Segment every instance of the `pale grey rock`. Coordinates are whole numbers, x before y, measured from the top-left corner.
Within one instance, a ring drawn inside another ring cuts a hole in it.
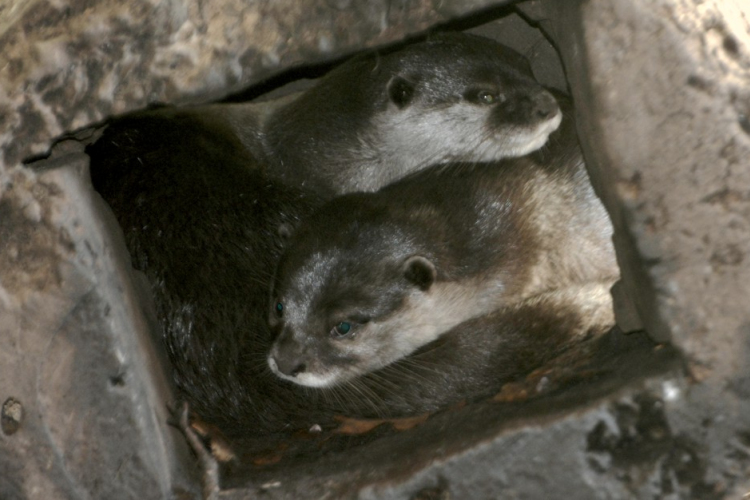
[[[540,23],[560,51],[578,110],[582,141],[593,180],[615,222],[617,254],[624,272],[620,290],[633,305],[619,301],[627,326],[644,326],[655,339],[672,342],[685,359],[659,359],[660,346],[625,358],[627,370],[559,401],[560,409],[510,415],[494,408],[448,414],[422,428],[374,443],[349,455],[329,456],[310,467],[260,473],[222,497],[243,499],[250,492],[269,498],[321,498],[339,493],[364,498],[542,498],[743,498],[750,490],[750,205],[750,7],[743,1],[635,0],[612,2],[536,0],[521,5],[522,14]],[[164,404],[172,398],[152,342],[134,332],[147,332],[149,319],[115,226],[85,182],[85,160],[69,142],[46,165],[66,167],[39,173],[16,167],[24,157],[45,153],[56,136],[155,102],[203,102],[230,94],[294,64],[331,58],[365,46],[388,43],[454,15],[506,2],[315,0],[307,2],[42,0],[23,2],[0,1],[0,212],[0,405],[10,401],[18,423],[4,416],[0,439],[0,498],[190,497],[194,492],[181,438],[167,428]],[[495,33],[519,41],[521,51],[548,50],[536,33],[520,42],[520,25],[507,20]],[[559,70],[543,63],[537,68],[558,86]]]
[[[0,367],[0,401],[16,400],[24,416],[11,433],[5,424],[0,435],[1,497],[9,499],[108,498],[166,498],[193,489],[181,435],[167,426],[167,405],[173,399],[153,339],[147,337],[149,317],[137,297],[138,280],[130,267],[120,230],[99,197],[92,191],[88,177],[88,157],[81,152],[70,152],[46,161],[47,171],[40,173],[19,169],[0,171]]]
[[[398,2],[359,0],[340,2],[327,0],[273,1],[218,0],[209,2],[172,0],[160,2],[144,0],[38,0],[27,2],[0,2],[0,52],[5,62],[0,67],[0,165],[13,166],[27,157],[46,153],[52,140],[63,133],[83,128],[113,115],[157,103],[205,102],[231,94],[293,65],[330,59],[365,47],[397,41],[407,34],[424,30],[447,17],[432,0],[403,0]],[[451,10],[451,15],[463,14],[480,5],[466,4]]]
[[[623,269],[624,285],[634,301],[647,330],[654,338],[676,342],[697,363],[722,378],[743,365],[748,354],[746,340],[741,333],[750,321],[750,263],[746,258],[750,252],[750,136],[745,125],[750,96],[750,5],[743,2],[693,2],[678,0],[638,0],[629,2],[580,4],[565,10],[550,2],[547,14],[562,21],[549,23],[558,39],[583,126],[581,136],[593,180],[615,222],[618,258]]]

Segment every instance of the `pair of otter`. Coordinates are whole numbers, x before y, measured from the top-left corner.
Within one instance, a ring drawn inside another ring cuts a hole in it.
[[[282,429],[314,418],[314,411],[381,416],[427,411],[485,392],[545,361],[575,335],[607,326],[608,283],[616,274],[608,219],[589,187],[572,125],[567,118],[545,149],[521,159],[509,159],[537,150],[560,124],[561,114],[555,99],[532,79],[526,60],[511,50],[479,37],[449,33],[384,55],[367,55],[344,64],[303,95],[265,116],[242,107],[150,111],[115,121],[90,149],[93,183],[113,209],[125,233],[134,265],[149,277],[176,383],[196,414],[230,434]],[[384,188],[377,192],[349,194],[320,206],[333,195]]]
[[[545,149],[529,156],[486,163],[440,165],[417,172],[374,193],[348,194],[331,201],[306,220],[292,238],[276,272],[269,323],[278,336],[269,356],[269,366],[282,378],[310,387],[326,387],[351,380],[393,363],[454,330],[471,334],[464,322],[525,301],[543,300],[547,308],[552,296],[580,301],[575,307],[603,303],[602,313],[589,319],[603,328],[612,324],[609,290],[617,276],[609,219],[588,181],[571,120],[567,120]],[[489,324],[497,323],[497,316],[487,318]]]

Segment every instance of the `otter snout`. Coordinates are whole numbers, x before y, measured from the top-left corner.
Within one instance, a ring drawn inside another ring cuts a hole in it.
[[[541,91],[531,98],[532,104],[532,110],[531,114],[538,119],[545,120],[553,117],[560,111],[558,103],[550,93],[546,91]]]
[[[546,90],[539,88],[537,89],[519,89],[515,92],[508,95],[505,100],[495,107],[490,116],[490,124],[505,137],[514,136],[523,141],[523,130],[532,131],[539,131],[541,126],[546,130],[548,124],[554,124],[553,131],[559,124],[555,117],[561,116],[561,110],[554,96]]]
[[[286,327],[279,336],[274,344],[268,357],[268,362],[269,366],[274,373],[283,378],[294,378],[308,369],[303,358],[303,354],[300,343],[296,342],[292,334]]]
[[[270,354],[268,358],[268,362],[269,366],[274,373],[278,375],[293,378],[307,370],[306,364],[298,359],[293,359],[288,357]]]
[[[285,380],[301,385],[311,387],[328,387],[339,382],[340,370],[335,367],[329,366],[320,359],[321,353],[316,351],[315,354],[308,352],[300,344],[288,345],[282,348],[276,343],[267,358],[268,365],[275,375]]]
[[[511,100],[506,104],[507,111],[512,118],[519,123],[537,124],[551,119],[560,112],[559,105],[553,96],[545,90],[541,90],[531,93],[532,92],[522,94]]]

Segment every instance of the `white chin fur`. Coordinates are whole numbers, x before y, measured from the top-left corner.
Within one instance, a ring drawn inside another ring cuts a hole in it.
[[[549,138],[549,135],[556,130],[560,126],[562,119],[562,115],[560,111],[551,119],[540,125],[538,129],[528,134],[528,137],[518,138],[519,145],[517,149],[513,150],[513,154],[509,154],[509,156],[522,156],[537,150],[545,144]]]
[[[318,375],[305,372],[301,373],[294,377],[286,375],[280,371],[273,357],[269,356],[267,360],[270,369],[275,375],[282,379],[302,386],[320,388],[330,387],[336,384],[337,382],[335,373],[330,373],[326,375]]]
[[[398,114],[388,112],[375,118],[375,127],[379,135],[374,141],[383,141],[391,146],[391,156],[383,160],[383,165],[401,165],[405,170],[400,175],[434,164],[446,161],[495,161],[505,158],[522,156],[542,147],[546,142],[550,134],[558,128],[563,117],[560,111],[553,117],[530,130],[503,131],[496,134],[487,134],[487,111],[482,111],[474,105],[463,103],[445,109],[425,111],[415,107]],[[363,143],[368,143],[367,138],[363,138]]]
[[[292,379],[289,379],[300,385],[308,387],[321,388],[331,387],[339,382],[334,374],[322,375],[317,375],[309,373],[303,373]]]

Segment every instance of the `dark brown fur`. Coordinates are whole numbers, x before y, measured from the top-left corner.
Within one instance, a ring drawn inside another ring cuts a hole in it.
[[[203,156],[207,142],[223,140],[207,130],[186,128],[184,123],[141,115],[112,125],[96,145],[90,148],[94,183],[113,208],[123,228],[135,267],[143,271],[151,283],[177,385],[197,415],[222,429],[228,436],[264,434],[326,422],[335,414],[369,417],[400,416],[436,410],[458,401],[490,395],[507,382],[538,366],[564,349],[574,332],[588,329],[575,301],[528,302],[467,322],[407,358],[349,384],[330,389],[309,390],[276,378],[267,368],[265,358],[273,340],[265,320],[271,269],[286,240],[275,231],[279,224],[294,226],[320,202],[267,181],[258,169],[249,169],[243,154],[229,154],[220,158]],[[191,141],[182,139],[189,132]]]

